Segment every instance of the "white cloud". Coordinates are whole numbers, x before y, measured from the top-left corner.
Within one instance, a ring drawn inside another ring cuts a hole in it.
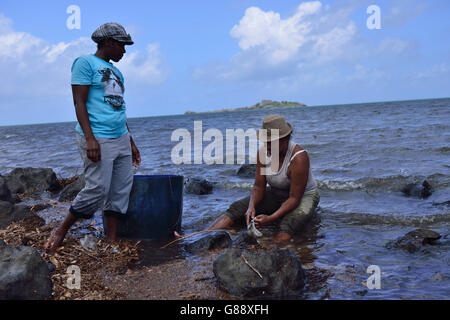
[[[328,6],[323,7],[320,1],[301,2],[292,15],[283,19],[280,14],[272,11],[264,11],[257,7],[251,7],[246,10],[242,19],[230,30],[230,36],[237,39],[241,51],[231,58],[230,64],[214,64],[194,69],[193,74],[194,78],[207,81],[211,79],[228,80],[250,79],[256,81],[290,76],[295,73],[302,72],[300,65],[314,65],[318,66],[340,59],[350,59],[348,51],[357,47],[354,42],[357,31],[356,25],[349,17],[351,10],[345,9],[335,9]],[[353,54],[359,50],[353,50]]]
[[[15,31],[12,26],[12,21],[0,13],[0,74],[8,74],[8,79],[0,88],[0,96],[7,96],[10,102],[16,98],[38,97],[47,96],[50,102],[52,97],[71,96],[70,89],[70,69],[75,58],[81,55],[95,52],[96,46],[92,40],[84,37],[68,42],[61,42],[54,44],[26,32]],[[167,78],[159,43],[148,44],[145,53],[138,50],[126,54],[120,63],[123,67],[122,71],[127,79],[135,79],[144,84],[159,84]]]

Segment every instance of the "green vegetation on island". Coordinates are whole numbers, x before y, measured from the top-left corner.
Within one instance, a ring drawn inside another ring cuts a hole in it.
[[[306,105],[298,102],[282,101],[281,102],[269,100],[262,100],[262,101],[252,106],[236,108],[228,108],[217,110],[204,112],[186,111],[185,114],[205,113],[214,112],[220,112],[241,111],[252,110],[271,109],[280,108],[301,107],[305,107]]]

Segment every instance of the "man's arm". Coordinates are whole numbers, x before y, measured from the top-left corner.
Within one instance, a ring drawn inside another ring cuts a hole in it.
[[[90,86],[88,85],[72,85],[72,90],[74,103],[77,119],[84,134],[86,139],[86,148],[87,156],[92,162],[97,162],[101,160],[101,153],[100,146],[94,136],[90,124],[86,104],[88,97]]]
[[[140,165],[141,161],[140,153],[137,147],[134,142],[133,138],[132,138],[130,129],[129,128],[128,123],[126,123],[127,128],[129,133],[130,133],[130,140],[132,151],[132,159],[133,165],[138,166]]]

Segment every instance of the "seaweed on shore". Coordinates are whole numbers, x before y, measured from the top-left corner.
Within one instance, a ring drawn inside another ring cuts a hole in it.
[[[114,247],[99,239],[95,252],[88,252],[82,248],[79,241],[68,234],[61,247],[52,255],[48,255],[43,249],[52,229],[57,225],[53,223],[45,225],[41,219],[28,219],[11,224],[5,229],[0,231],[0,236],[8,245],[19,246],[30,246],[35,248],[40,252],[42,257],[54,270],[51,274],[51,279],[53,286],[52,299],[59,300],[114,300],[127,299],[123,293],[117,293],[114,289],[107,287],[104,281],[105,274],[114,275],[126,273],[131,265],[138,259],[138,242],[128,240],[120,240],[117,244],[117,253],[113,253]],[[81,272],[81,289],[68,289],[67,282],[69,275],[66,269],[73,264],[79,267]]]

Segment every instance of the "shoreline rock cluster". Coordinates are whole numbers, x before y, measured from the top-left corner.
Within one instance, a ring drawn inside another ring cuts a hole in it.
[[[203,234],[184,243],[184,249],[192,255],[218,249],[225,251],[213,263],[214,275],[220,288],[234,296],[257,298],[268,297],[283,298],[296,296],[305,285],[305,276],[300,259],[291,250],[269,250],[260,246],[256,240],[248,236],[246,231],[241,231],[233,241],[228,232],[218,231]],[[34,219],[36,226],[46,224],[43,220],[33,212],[33,208],[21,203],[21,193],[39,197],[45,192],[50,192],[59,197],[59,202],[72,201],[85,184],[83,176],[74,177],[61,184],[51,168],[17,168],[4,176],[0,176],[0,232],[5,236],[5,229],[17,222]],[[46,255],[27,244],[36,241],[23,234],[19,243],[14,246],[0,239],[0,299],[51,299],[52,269],[62,271],[62,266],[58,262],[50,264],[42,257]],[[403,236],[386,244],[387,248],[401,249],[411,253],[419,251],[426,246],[439,244],[440,235],[432,230],[424,229],[417,229],[409,232]],[[185,193],[202,194],[212,193],[213,183],[201,178],[191,178],[185,186]],[[420,185],[408,185],[402,190],[405,195],[424,198],[433,192],[431,187],[426,181]],[[255,171],[255,165],[243,165],[235,174],[244,178],[253,178]],[[100,246],[96,244],[83,254],[88,258],[99,259],[89,253],[101,251],[106,258],[109,254],[105,245]],[[42,240],[44,236],[33,223],[30,233]],[[83,250],[84,244],[79,245],[78,241],[72,240],[71,247],[78,246]],[[49,226],[45,226],[48,233]]]

